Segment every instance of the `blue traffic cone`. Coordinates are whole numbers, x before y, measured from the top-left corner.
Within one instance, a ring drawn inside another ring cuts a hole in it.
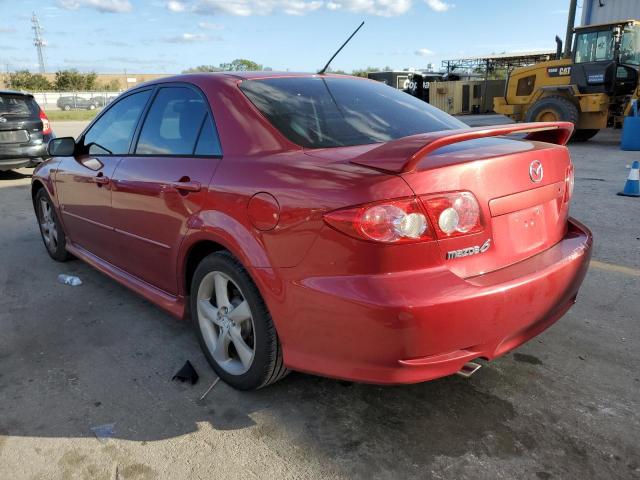
[[[618,195],[625,196],[640,197],[640,162],[635,160],[632,164],[630,172],[627,180],[624,187],[623,191],[618,193]]]

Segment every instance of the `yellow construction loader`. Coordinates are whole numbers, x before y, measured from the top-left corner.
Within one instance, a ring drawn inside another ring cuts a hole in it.
[[[517,121],[572,121],[576,126],[573,140],[586,141],[607,126],[619,127],[631,108],[633,101],[640,97],[639,71],[640,65],[640,20],[630,20],[573,28],[573,21],[570,17],[565,44],[565,53],[562,52],[562,41],[556,36],[557,48],[556,59],[534,65],[513,70],[508,77],[504,97],[495,97],[494,102],[494,111],[506,115]]]

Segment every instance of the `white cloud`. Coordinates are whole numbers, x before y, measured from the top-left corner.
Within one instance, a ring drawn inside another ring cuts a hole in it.
[[[363,13],[387,17],[402,15],[408,11],[412,5],[412,0],[332,0],[326,7],[333,10],[340,8],[357,13]]]
[[[213,39],[207,35],[203,34],[185,33],[177,36],[169,37],[165,37],[164,41],[168,43],[193,43],[204,42]]]
[[[176,0],[172,0],[166,3],[166,5],[167,9],[173,12],[180,13],[178,12],[183,12],[185,11],[187,7],[185,3]]]
[[[340,9],[356,13],[362,13],[387,17],[405,14],[411,7],[414,0],[267,0],[171,0],[165,4],[171,12],[181,12],[188,11],[206,15],[226,14],[236,16],[266,15],[281,12],[286,14],[299,16],[324,8],[334,11]]]
[[[197,13],[214,15],[222,13],[237,16],[265,15],[277,11],[281,11],[290,15],[303,15],[312,11],[317,10],[323,6],[323,1],[317,0],[197,0],[191,8]]]
[[[217,24],[205,22],[198,22],[198,27],[204,30],[220,30],[224,29],[224,26],[220,24]]]
[[[91,8],[104,13],[123,13],[130,12],[133,8],[133,7],[129,0],[59,0],[59,5],[63,8],[69,10],[76,10],[82,7]]]
[[[446,1],[440,0],[425,0],[426,3],[428,7],[437,12],[444,12],[450,9],[453,5],[445,2]]]
[[[425,57],[434,55],[434,52],[426,48],[420,48],[414,52],[415,54],[416,55]]]

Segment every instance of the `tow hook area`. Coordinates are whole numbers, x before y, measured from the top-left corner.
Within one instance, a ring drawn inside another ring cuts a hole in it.
[[[471,377],[474,373],[480,369],[482,365],[479,364],[474,362],[467,362],[456,374],[465,378],[467,378]]]

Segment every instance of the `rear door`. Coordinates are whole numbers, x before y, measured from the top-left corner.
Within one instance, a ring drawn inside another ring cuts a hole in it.
[[[113,178],[113,219],[119,252],[116,261],[119,267],[167,293],[177,294],[177,281],[176,270],[178,249],[189,227],[189,220],[202,209],[209,185],[222,154],[211,110],[206,99],[200,90],[188,84],[170,84],[158,88],[138,134],[135,150],[120,162]]]
[[[106,261],[113,263],[115,254],[113,224],[111,212],[112,177],[117,165],[129,151],[135,131],[143,111],[151,95],[152,90],[148,89],[130,94],[111,105],[89,128],[79,140],[76,155],[62,159],[56,178],[63,222],[70,241]]]
[[[0,93],[0,156],[3,156],[3,150],[7,151],[12,148],[28,144],[39,139],[42,140],[42,122],[39,116],[39,108],[33,97],[29,95]]]

